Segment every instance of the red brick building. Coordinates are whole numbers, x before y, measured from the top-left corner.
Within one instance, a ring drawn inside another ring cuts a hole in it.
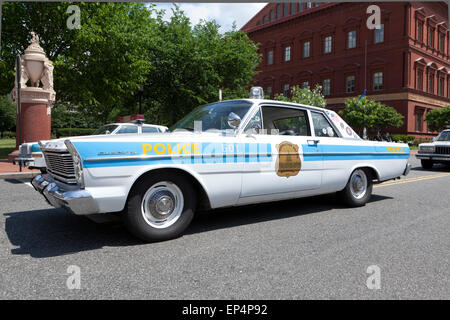
[[[424,117],[429,110],[450,105],[450,65],[448,7],[445,2],[404,2],[344,3],[270,3],[259,12],[242,28],[252,40],[260,44],[260,51],[263,59],[254,82],[264,88],[266,94],[288,93],[291,86],[296,85],[314,87],[316,83],[322,85],[327,101],[327,108],[338,110],[343,108],[345,99],[361,95],[367,88],[367,96],[393,107],[404,116],[404,125],[400,128],[391,130],[391,132],[413,135],[419,138],[429,138],[434,135],[428,131]],[[381,28],[373,31],[367,27],[366,23],[371,14],[366,14],[368,6],[375,4],[381,8]]]

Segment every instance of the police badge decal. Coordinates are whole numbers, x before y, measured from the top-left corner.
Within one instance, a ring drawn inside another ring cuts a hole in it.
[[[286,141],[276,145],[278,152],[278,158],[275,165],[276,167],[276,171],[278,176],[289,178],[290,176],[294,176],[298,174],[301,169],[301,161],[298,150],[299,146]]]

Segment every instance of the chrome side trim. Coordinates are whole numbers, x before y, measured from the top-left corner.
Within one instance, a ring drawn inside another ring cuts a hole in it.
[[[211,154],[207,155],[197,154],[185,154],[163,155],[146,155],[122,157],[116,157],[94,158],[87,158],[83,160],[86,162],[100,161],[119,160],[131,160],[152,159],[163,159],[178,158],[205,157],[209,158],[222,157],[246,156],[250,157],[263,156],[272,156],[276,154],[268,153],[242,154],[234,154]]]

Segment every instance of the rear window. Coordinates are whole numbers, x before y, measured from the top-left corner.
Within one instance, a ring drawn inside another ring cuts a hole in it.
[[[142,133],[152,133],[159,132],[158,128],[154,127],[149,127],[143,126],[142,129]]]
[[[138,127],[136,126],[124,125],[126,126],[121,126],[119,130],[116,134],[125,134],[134,133],[138,133]]]

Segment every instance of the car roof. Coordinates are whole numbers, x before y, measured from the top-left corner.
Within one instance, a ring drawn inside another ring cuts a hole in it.
[[[277,100],[261,99],[236,99],[232,100],[225,100],[228,101],[248,101],[254,103],[263,104],[267,103],[268,104],[275,104],[274,107],[280,107],[284,106],[297,107],[305,108],[317,111],[323,112],[324,108],[317,107],[309,105],[302,104],[291,102],[281,101]]]
[[[132,125],[137,126],[138,124],[130,122],[124,122],[122,123],[109,123],[104,125],[104,126],[111,125]],[[141,124],[144,126],[151,127],[165,127],[161,125],[147,124],[143,123],[145,124]]]

